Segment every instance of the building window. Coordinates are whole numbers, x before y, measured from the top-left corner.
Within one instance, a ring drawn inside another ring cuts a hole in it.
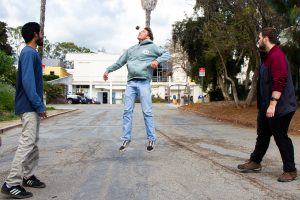
[[[168,77],[171,73],[170,74],[171,70],[171,67],[169,66],[170,64],[166,62],[164,62],[159,64],[158,68],[153,71],[153,77],[152,81],[155,82],[168,82]]]
[[[55,72],[54,71],[50,71],[50,75],[55,75]]]
[[[76,88],[89,88],[89,85],[76,85]]]

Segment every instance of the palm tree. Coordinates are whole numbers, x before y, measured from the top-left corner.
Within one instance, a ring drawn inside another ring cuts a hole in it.
[[[46,4],[46,0],[41,0],[40,15],[40,23],[41,31],[42,35],[44,35],[44,31],[45,17]],[[39,46],[38,51],[40,55],[40,56],[42,60],[43,54],[43,46]]]
[[[155,6],[156,8],[157,0],[141,0],[141,4],[143,9],[145,10],[146,18],[146,24],[145,22],[146,27],[150,27],[150,19],[151,11],[154,10]]]

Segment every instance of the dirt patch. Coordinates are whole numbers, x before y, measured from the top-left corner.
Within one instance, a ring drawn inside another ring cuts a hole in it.
[[[248,107],[243,107],[237,108],[233,102],[221,101],[219,102],[200,103],[192,104],[181,107],[181,111],[186,112],[193,112],[203,116],[223,121],[225,121],[239,125],[251,127],[256,127],[257,109],[256,104]],[[294,116],[291,122],[289,129],[289,134],[300,135],[300,111],[297,111]]]

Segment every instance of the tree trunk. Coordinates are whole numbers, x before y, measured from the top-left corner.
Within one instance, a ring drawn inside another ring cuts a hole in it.
[[[44,32],[45,16],[46,4],[46,0],[41,0],[40,15],[40,26],[41,30],[40,30],[43,36],[44,36]],[[39,46],[38,49],[39,54],[42,60],[43,56],[43,46]]]
[[[230,98],[228,91],[226,87],[225,80],[222,76],[218,76],[218,82],[224,98],[227,102],[228,100],[229,102]]]
[[[239,101],[236,88],[236,85],[233,79],[231,79],[228,75],[226,65],[222,55],[218,47],[214,41],[213,42],[215,47],[221,60],[222,66],[223,66],[225,79],[229,81],[231,84],[233,95],[236,106],[239,106]]]
[[[148,27],[150,27],[151,11],[152,10],[145,10],[146,18],[145,26]]]
[[[251,66],[250,68],[250,63],[249,61],[246,73],[246,78],[244,84],[244,86],[245,88],[249,88],[250,78]]]
[[[245,104],[247,106],[251,105],[251,104],[253,100],[254,95],[257,91],[257,82],[259,70],[260,58],[258,53],[255,47],[254,46],[253,51],[255,54],[256,62],[255,60],[256,64],[256,65],[252,79],[251,87],[246,99]]]

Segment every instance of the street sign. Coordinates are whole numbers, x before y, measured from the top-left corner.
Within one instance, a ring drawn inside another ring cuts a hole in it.
[[[199,68],[199,75],[200,77],[204,77],[205,75],[205,68]]]

